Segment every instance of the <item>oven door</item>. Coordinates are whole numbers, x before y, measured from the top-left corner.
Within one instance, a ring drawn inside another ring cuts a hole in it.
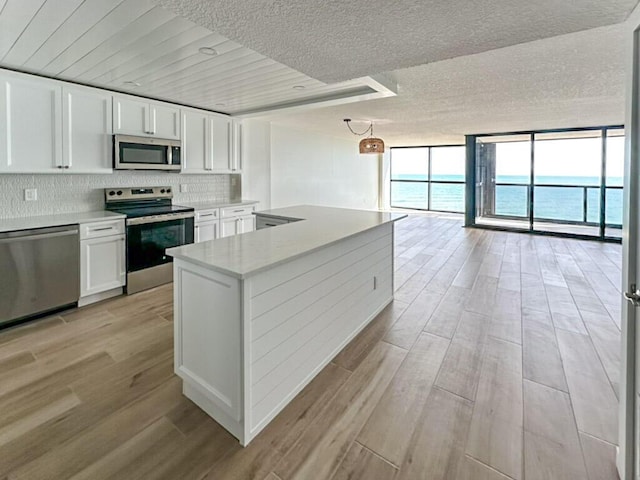
[[[137,170],[180,170],[180,142],[160,139],[119,135],[114,135],[114,169]]]
[[[134,272],[172,262],[172,258],[165,253],[166,249],[187,244],[194,243],[194,223],[193,212],[183,214],[174,215],[172,219],[163,220],[158,217],[150,217],[134,218],[127,221],[127,273]]]

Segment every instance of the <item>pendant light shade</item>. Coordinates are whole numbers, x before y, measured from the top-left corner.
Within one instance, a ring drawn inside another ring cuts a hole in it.
[[[373,154],[384,153],[384,147],[385,149],[384,141],[381,139],[373,136],[373,124],[371,121],[368,128],[364,132],[360,133],[356,132],[352,129],[350,125],[351,119],[343,119],[350,131],[355,135],[361,136],[363,135],[370,134],[370,136],[363,139],[359,142],[359,154]]]
[[[384,153],[384,143],[382,139],[373,137],[368,137],[360,141],[359,146],[359,150],[360,154],[367,154]]]

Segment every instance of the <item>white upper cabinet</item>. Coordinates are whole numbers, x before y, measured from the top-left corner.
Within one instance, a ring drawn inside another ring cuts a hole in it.
[[[63,167],[71,173],[112,173],[112,96],[105,91],[77,86],[65,85],[62,90],[63,96]]]
[[[113,104],[113,133],[140,136],[148,136],[169,139],[180,139],[180,108],[169,105],[151,102],[138,98],[115,96]]]
[[[160,138],[180,140],[180,110],[176,107],[152,103],[150,107],[150,123],[152,127],[153,136]]]
[[[211,170],[209,149],[208,126],[209,123],[207,114],[201,112],[189,110],[182,110],[182,134],[181,151],[182,173],[209,173]]]
[[[210,116],[209,124],[211,152],[212,162],[211,160],[212,170],[217,173],[228,173],[231,169],[231,119],[227,117]]]
[[[51,81],[30,76],[1,72],[0,77],[0,153],[0,172],[23,172],[27,173],[48,172],[55,170],[63,170],[62,157],[62,134],[61,130],[62,94],[60,84]]]
[[[242,157],[242,124],[240,120],[233,120],[232,124],[231,167],[231,171],[234,173],[239,173],[243,170]]]
[[[234,148],[235,140],[235,123],[228,117],[208,113],[200,110],[184,109],[182,113],[182,173],[240,173],[240,162],[235,153],[239,154],[239,149]]]
[[[152,134],[150,122],[150,104],[145,101],[121,97],[114,97],[113,104],[113,129],[114,133],[140,136],[148,136]]]

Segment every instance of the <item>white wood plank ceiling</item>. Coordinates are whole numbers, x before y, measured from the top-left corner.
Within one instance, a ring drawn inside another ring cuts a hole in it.
[[[335,97],[374,92],[358,80],[329,85],[314,79],[229,40],[156,5],[152,0],[0,0],[0,66],[38,74],[233,114],[259,111],[302,103],[312,103]],[[200,47],[213,47],[218,53],[214,56],[199,53]]]

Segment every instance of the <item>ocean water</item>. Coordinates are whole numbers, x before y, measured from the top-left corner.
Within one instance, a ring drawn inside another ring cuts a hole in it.
[[[586,190],[587,208],[587,221],[599,223],[600,202],[599,177],[536,177],[536,184],[559,184],[563,187],[536,186],[534,190],[534,217],[539,218],[570,221],[583,221],[583,198],[585,185],[593,187]],[[495,202],[496,214],[523,217],[528,217],[528,177],[497,176],[496,183],[512,183],[520,185],[496,185]],[[427,209],[429,192],[427,183],[406,183],[394,181],[391,186],[391,204],[398,207]],[[431,210],[458,212],[464,212],[464,184],[436,184],[431,184]],[[622,189],[606,188],[606,224],[622,225]],[[455,181],[465,181],[462,175],[434,175],[432,180]],[[396,175],[393,180],[425,180],[423,175]],[[607,178],[608,185],[622,185],[622,178]]]

